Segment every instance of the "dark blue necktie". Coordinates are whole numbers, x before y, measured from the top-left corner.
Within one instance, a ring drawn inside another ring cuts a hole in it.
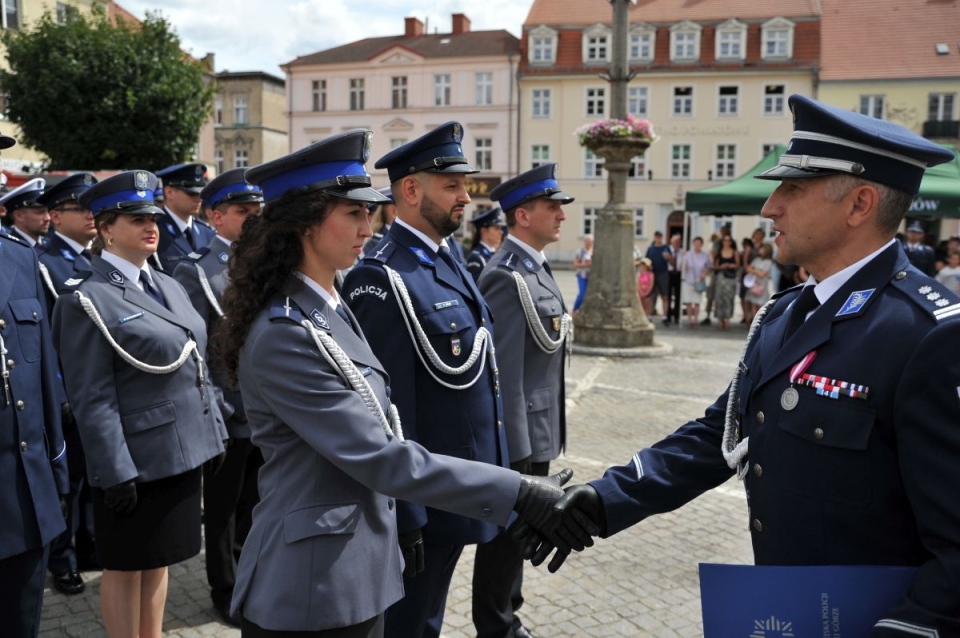
[[[340,316],[340,317],[349,327],[353,328],[352,322],[344,308],[342,303],[337,305],[335,312]]]
[[[145,271],[141,270],[139,279],[144,292],[162,306],[166,307],[164,300],[159,291],[154,287]]]
[[[552,270],[548,262],[544,260],[543,264],[543,268],[552,279],[553,277]]]
[[[815,285],[805,286],[794,302],[790,312],[784,334],[784,342],[805,322],[808,313],[819,307],[820,303],[814,292]]]
[[[193,250],[195,251],[197,247],[193,229],[192,225],[187,225],[184,230],[184,234],[188,242]]]

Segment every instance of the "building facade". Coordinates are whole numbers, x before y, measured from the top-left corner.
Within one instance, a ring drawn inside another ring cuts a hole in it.
[[[448,121],[455,120],[464,125],[463,151],[480,173],[467,178],[473,202],[467,212],[469,216],[492,205],[488,196],[493,187],[516,173],[516,125],[518,95],[515,78],[520,48],[518,39],[506,31],[471,31],[468,16],[453,14],[451,32],[428,34],[419,18],[406,17],[404,35],[370,38],[298,58],[283,66],[287,79],[287,102],[290,114],[290,150],[296,150],[333,134],[357,128],[373,130],[372,160]],[[388,186],[387,172],[374,169],[372,161],[367,167],[377,187]]]
[[[213,114],[215,145],[212,168],[218,174],[230,169],[257,165],[286,155],[289,147],[285,81],[281,78],[262,72],[221,72],[216,75],[217,92],[215,97]]]

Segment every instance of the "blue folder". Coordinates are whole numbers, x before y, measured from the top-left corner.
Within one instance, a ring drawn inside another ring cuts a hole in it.
[[[704,638],[727,638],[734,636],[745,638],[862,638],[885,613],[901,601],[917,570],[913,567],[842,566],[784,567],[710,564],[700,563],[700,577]]]

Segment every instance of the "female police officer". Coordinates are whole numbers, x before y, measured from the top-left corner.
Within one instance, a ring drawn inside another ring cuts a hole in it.
[[[147,260],[156,250],[158,238],[153,197],[158,178],[146,171],[129,171],[105,180],[84,192],[80,202],[95,214],[98,235],[89,275],[68,281],[74,290],[57,298],[53,323],[68,396],[81,433],[93,499],[97,554],[104,569],[101,585],[101,611],[109,638],[134,636],[160,638],[168,580],[167,566],[200,553],[200,502],[201,464],[221,455],[227,435],[202,356],[206,346],[206,330],[183,289],[175,280],[148,267]]]
[[[351,266],[371,233],[365,204],[384,200],[370,185],[364,166],[370,142],[365,130],[343,133],[247,172],[246,180],[261,187],[266,204],[261,216],[247,219],[231,263],[231,283],[224,295],[223,359],[229,374],[238,375],[254,443],[263,451],[265,463],[259,474],[260,498],[240,561],[233,603],[245,636],[299,636],[382,636],[382,611],[403,596],[394,496],[465,515],[505,525],[512,509],[536,522],[549,509],[567,475],[548,478],[525,477],[497,466],[432,455],[416,443],[404,441],[395,408],[389,403],[386,374],[335,288],[335,271]],[[416,551],[403,557],[416,562]]]

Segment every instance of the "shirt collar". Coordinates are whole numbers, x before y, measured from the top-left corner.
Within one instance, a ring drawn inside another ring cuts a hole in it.
[[[805,284],[806,286],[815,285],[816,287],[814,291],[821,305],[825,304],[833,294],[843,286],[848,281],[861,269],[885,250],[895,243],[896,239],[892,239],[877,250],[853,264],[830,276],[821,282],[817,282],[812,275]]]
[[[408,230],[416,236],[430,248],[435,253],[439,253],[439,246],[447,246],[445,238],[439,245],[434,241],[420,231],[414,228],[409,224],[405,222],[401,219],[397,218],[394,223]]]
[[[232,241],[227,239],[218,233],[214,236],[221,241],[229,247],[232,247]]]
[[[341,302],[339,297],[336,293],[332,294],[311,278],[301,272],[297,271],[294,274],[306,284],[311,290],[320,295],[331,309],[335,311],[339,308]]]
[[[119,256],[104,250],[101,254],[101,258],[118,270],[125,279],[133,282],[140,287],[140,272],[145,272],[149,281],[155,285],[155,278],[148,262],[144,264],[143,270],[139,269],[136,265]]]
[[[89,248],[89,244],[86,246],[84,246],[70,238],[64,235],[58,231],[55,231],[56,236],[57,236],[72,249],[75,253],[79,254],[85,249]]]
[[[186,228],[190,228],[193,220],[193,216],[189,216],[188,220],[185,222],[182,220],[168,208],[165,205],[164,209],[169,218],[171,218],[181,233],[184,233]]]
[[[546,260],[545,255],[540,251],[538,251],[513,235],[508,235],[505,241],[510,241],[514,243],[527,254],[541,267]]]

